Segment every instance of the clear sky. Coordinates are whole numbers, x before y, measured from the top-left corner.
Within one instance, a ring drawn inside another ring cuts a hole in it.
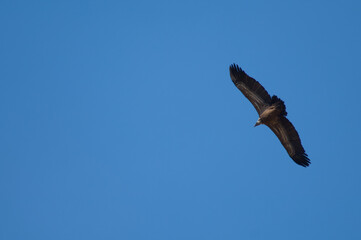
[[[328,239],[361,239],[361,99],[361,1],[238,1],[25,1],[1,0],[0,8],[0,240],[70,240],[74,239],[171,240],[265,239],[269,240]],[[275,94],[285,101],[289,118],[299,132],[304,147],[312,162],[309,168],[298,166],[291,160],[274,134],[265,126],[253,127],[258,117],[254,108],[231,82],[228,67],[235,62],[265,87],[271,95]]]

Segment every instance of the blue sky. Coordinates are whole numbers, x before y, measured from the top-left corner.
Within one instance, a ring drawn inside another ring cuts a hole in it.
[[[0,239],[124,239],[128,240],[149,239],[165,240],[192,239],[361,239],[361,158],[359,153],[361,146],[360,66],[361,60],[361,3],[357,1],[14,1],[2,0],[0,4],[0,110]],[[312,163],[309,168],[300,167],[290,159],[278,140],[266,126],[253,127],[258,117],[256,111],[230,80],[228,66],[236,62],[250,75],[262,83],[270,94],[275,94],[286,102],[288,116],[298,131]]]

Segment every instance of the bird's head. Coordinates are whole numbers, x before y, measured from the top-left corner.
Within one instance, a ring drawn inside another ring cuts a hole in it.
[[[254,126],[255,127],[261,124],[263,124],[261,119],[259,118]]]

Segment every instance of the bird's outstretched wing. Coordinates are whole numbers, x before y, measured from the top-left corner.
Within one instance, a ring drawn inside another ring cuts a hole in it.
[[[298,164],[305,167],[309,166],[310,162],[307,154],[306,154],[301,142],[300,138],[296,130],[290,121],[285,117],[281,116],[278,121],[266,125],[275,133],[278,138],[284,147],[287,151],[290,157]]]
[[[230,75],[233,82],[236,86],[245,96],[252,104],[255,108],[259,115],[271,104],[271,97],[261,84],[257,81],[251,77],[246,74],[238,65],[232,64],[230,67]]]

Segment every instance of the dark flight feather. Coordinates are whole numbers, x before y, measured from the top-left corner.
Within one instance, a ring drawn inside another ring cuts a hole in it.
[[[305,167],[309,166],[310,162],[307,154],[306,154],[301,142],[300,138],[296,130],[290,121],[285,117],[281,116],[278,121],[272,124],[266,124],[275,134],[278,138],[288,153],[291,158],[298,164]]]
[[[261,122],[270,128],[275,134],[292,159],[298,164],[305,167],[309,166],[310,161],[301,143],[300,137],[292,124],[286,117],[287,115],[285,103],[281,99],[274,95],[271,97],[260,83],[246,74],[242,69],[235,64],[230,65],[230,75],[233,82],[236,86],[254,106],[260,116]]]
[[[271,104],[271,97],[261,84],[257,81],[249,76],[236,64],[232,64],[230,67],[230,72],[231,78],[233,82],[236,86],[246,97],[253,105],[256,109],[259,115]]]

